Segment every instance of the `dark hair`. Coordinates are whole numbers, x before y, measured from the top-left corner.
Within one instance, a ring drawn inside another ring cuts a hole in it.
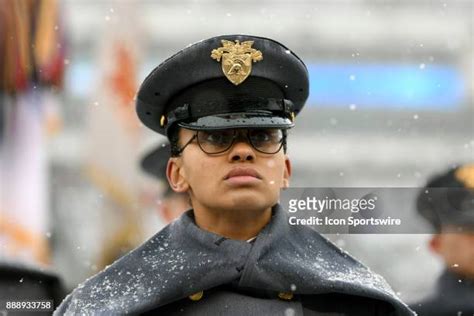
[[[171,157],[178,157],[180,154],[180,149],[181,149],[178,143],[179,143],[179,127],[175,125],[176,126],[171,126],[168,131],[168,136],[170,144],[170,149]]]
[[[430,178],[425,186],[420,191],[417,197],[416,204],[417,209],[420,215],[426,219],[435,229],[439,234],[443,227],[449,225],[451,220],[457,216],[456,210],[462,210],[463,208],[462,204],[469,196],[467,190],[448,190],[451,188],[466,188],[464,184],[456,177],[456,173],[459,169],[459,165],[451,168],[443,173]],[[436,190],[428,190],[431,188]]]
[[[170,144],[170,147],[171,157],[178,157],[180,154],[181,149],[179,145],[179,127],[177,126],[171,126],[168,132],[168,136]],[[287,152],[287,136],[288,134],[286,129],[282,130],[284,140],[283,141],[283,148],[285,155]]]
[[[283,142],[283,148],[285,155],[287,152],[287,141],[288,131],[287,129],[283,129],[282,131],[284,139]]]

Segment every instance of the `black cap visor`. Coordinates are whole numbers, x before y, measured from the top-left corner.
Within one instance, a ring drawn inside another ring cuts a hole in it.
[[[217,130],[239,128],[267,128],[288,129],[293,127],[294,123],[288,118],[260,113],[231,113],[216,115],[212,115],[199,118],[195,121],[189,122],[182,121],[178,123],[178,126],[192,130]]]

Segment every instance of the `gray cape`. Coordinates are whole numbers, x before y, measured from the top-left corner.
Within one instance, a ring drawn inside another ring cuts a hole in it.
[[[402,302],[395,295],[384,279],[335,246],[310,227],[289,225],[286,212],[277,204],[273,209],[272,219],[259,234],[252,244],[242,241],[229,239],[200,229],[194,222],[192,210],[188,211],[139,247],[104,270],[77,287],[62,303],[54,314],[136,314],[151,310],[182,299],[200,291],[205,291],[240,279],[239,286],[278,292],[292,292],[297,295],[309,295],[331,293],[338,293],[375,299],[390,304],[394,311],[391,315],[413,315],[412,311]]]

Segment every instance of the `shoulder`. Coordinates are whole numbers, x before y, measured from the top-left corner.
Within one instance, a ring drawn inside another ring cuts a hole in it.
[[[294,245],[298,245],[298,247],[293,247],[287,250],[294,252],[300,252],[320,259],[319,262],[323,263],[324,259],[329,260],[333,260],[333,264],[340,263],[341,265],[355,267],[365,270],[368,268],[365,266],[347,252],[336,246],[335,244],[312,227],[304,225],[291,225],[289,222],[289,217],[284,210],[280,210],[283,214],[283,220],[280,220],[285,227],[286,233],[281,236],[282,242],[283,240],[282,246],[286,243],[290,243]]]
[[[284,210],[279,209],[273,227],[267,231],[266,241],[260,241],[261,244],[267,244],[260,249],[258,261],[259,270],[266,271],[264,275],[271,275],[281,280],[281,284],[288,284],[289,279],[300,293],[336,293],[368,298],[374,301],[378,300],[388,302],[396,309],[402,311],[407,315],[411,315],[410,311],[405,304],[399,300],[387,282],[379,275],[371,270],[349,254],[336,246],[330,241],[315,230],[307,226],[289,225],[288,216]],[[274,284],[276,280],[266,280],[268,284]],[[258,277],[258,273],[253,275]],[[257,247],[259,242],[257,238]]]

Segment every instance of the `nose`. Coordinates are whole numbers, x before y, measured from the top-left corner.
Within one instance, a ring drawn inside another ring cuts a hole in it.
[[[252,147],[244,137],[238,137],[235,141],[230,151],[229,152],[229,160],[232,162],[237,162],[254,161],[256,157],[254,151]]]

